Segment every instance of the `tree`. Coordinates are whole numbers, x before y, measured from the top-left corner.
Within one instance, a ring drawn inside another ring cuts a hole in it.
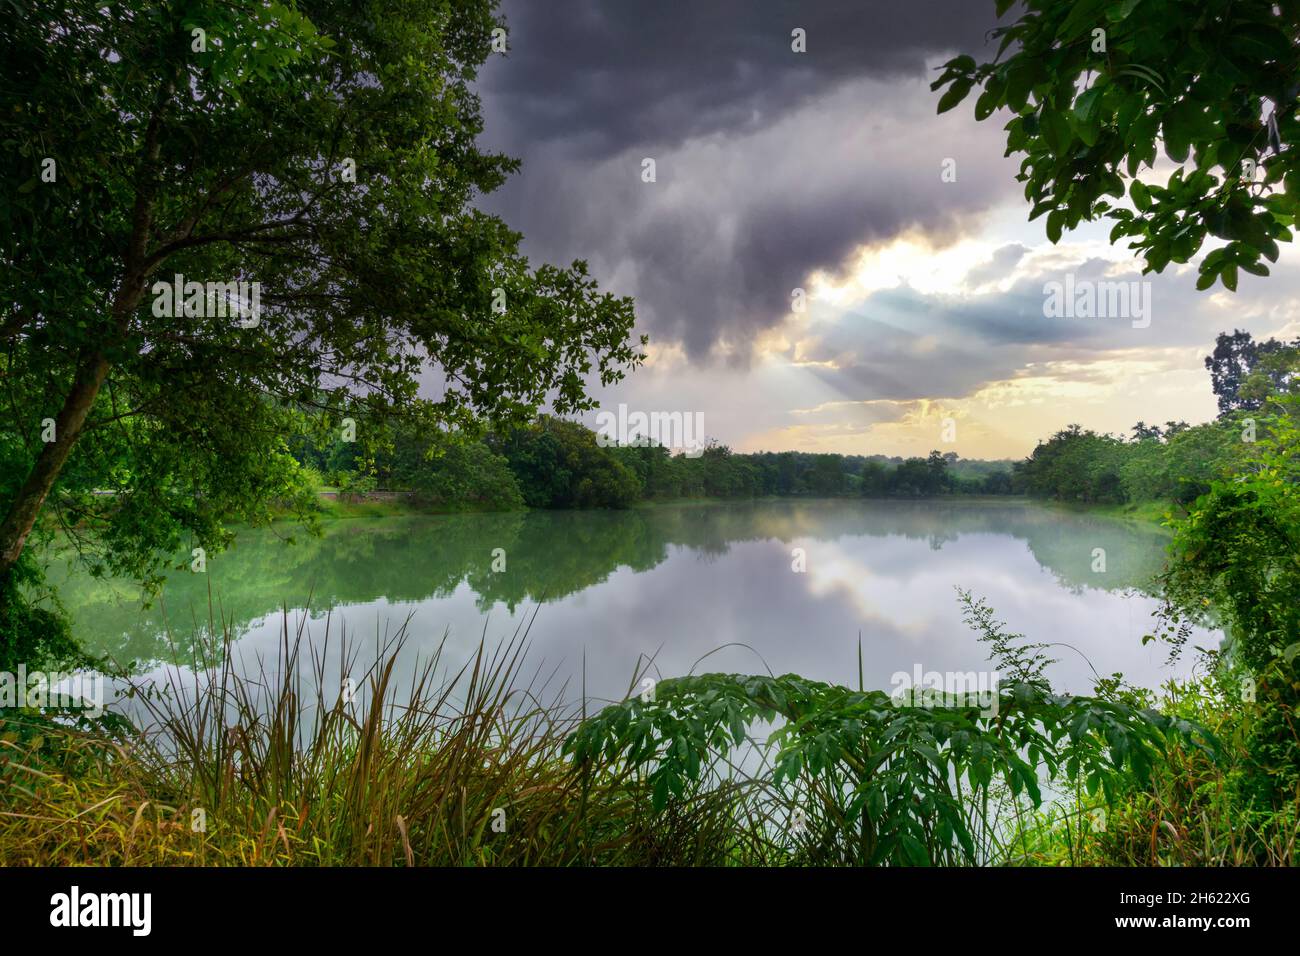
[[[268,502],[293,490],[295,465],[285,445],[294,405],[319,404],[363,431],[394,413],[410,413],[427,427],[527,421],[545,399],[560,414],[589,408],[585,381],[615,382],[642,358],[627,338],[634,319],[630,300],[599,293],[583,265],[532,268],[518,250],[520,236],[471,203],[500,184],[517,163],[476,146],[482,124],[471,82],[490,49],[494,0],[346,3],[267,0],[243,5],[197,0],[104,4],[89,0],[50,0],[0,24],[0,56],[8,73],[0,98],[3,179],[21,185],[0,203],[0,335],[12,450],[0,496],[0,583],[8,579],[46,502],[102,527],[116,569],[144,572],[186,534],[219,545],[223,518],[264,519]],[[438,373],[441,396],[424,405],[414,402],[422,373],[431,365]]]
[[[1300,339],[1292,345],[1282,347],[1261,356],[1257,366],[1248,375],[1239,392],[1241,401],[1256,407],[1263,407],[1270,397],[1300,392]]]
[[[934,477],[926,458],[913,457],[907,459],[896,467],[890,477],[889,488],[890,494],[899,496],[916,497],[926,496],[932,493],[930,489]]]
[[[987,495],[1009,495],[1013,493],[1013,487],[1012,474],[1008,471],[996,471],[984,476],[980,486],[980,493]]]
[[[1289,344],[1271,338],[1262,342],[1255,342],[1249,332],[1235,329],[1232,334],[1221,333],[1217,336],[1214,352],[1205,358],[1205,367],[1210,371],[1213,390],[1218,400],[1219,411],[1222,415],[1235,410],[1253,411],[1261,408],[1268,390],[1286,388],[1293,373],[1292,361],[1300,354],[1300,338]],[[1262,372],[1265,380],[1262,391],[1257,384],[1254,389],[1246,389],[1248,379],[1257,372]]]
[[[386,449],[376,460],[376,471],[385,488],[414,491],[418,498],[433,501],[453,508],[468,505],[496,510],[509,510],[523,507],[521,492],[505,458],[493,452],[480,441],[467,441],[456,435],[435,430],[400,429],[391,449]]]
[[[776,462],[775,493],[781,495],[796,495],[802,490],[799,474],[798,455],[794,452],[783,452],[776,455]]]
[[[527,427],[515,429],[504,438],[494,442],[514,473],[525,503],[530,507],[553,508],[622,508],[630,506],[641,495],[642,485],[635,471],[623,462],[615,449],[599,446],[596,434],[579,423],[543,415],[538,421]]]
[[[842,457],[834,454],[818,454],[814,456],[813,463],[808,475],[808,484],[812,494],[820,496],[834,496],[843,494],[846,484],[846,476],[841,465]]]
[[[1262,410],[1259,442],[1246,444],[1244,459],[1234,475],[1213,479],[1207,491],[1193,502],[1186,517],[1174,522],[1169,566],[1162,576],[1164,602],[1161,614],[1164,634],[1180,647],[1193,621],[1221,626],[1229,636],[1222,654],[1216,656],[1242,705],[1251,715],[1240,730],[1248,760],[1243,773],[1234,774],[1230,784],[1252,802],[1271,810],[1293,806],[1300,781],[1300,738],[1294,717],[1300,712],[1300,490],[1300,395],[1273,395]],[[1239,689],[1250,688],[1249,705]]]
[[[955,462],[957,456],[951,452],[945,454],[933,449],[927,458],[926,462],[929,479],[927,490],[927,494],[938,494],[948,490],[950,481],[948,470],[949,466]]]
[[[863,496],[882,496],[887,494],[889,489],[890,470],[879,459],[869,459],[863,464],[861,489]]]
[[[1145,271],[1161,272],[1169,262],[1187,263],[1210,235],[1227,243],[1203,258],[1197,288],[1209,288],[1216,280],[1235,291],[1239,269],[1263,276],[1278,256],[1278,242],[1292,240],[1291,228],[1300,209],[1300,121],[1295,110],[1300,74],[1300,0],[995,0],[999,18],[1019,3],[1020,18],[991,32],[1001,41],[996,59],[980,64],[966,54],[949,61],[932,88],[948,87],[939,101],[939,113],[951,109],[980,85],[974,116],[981,122],[1001,107],[1010,110],[1006,154],[1024,154],[1019,176],[1032,207],[1030,219],[1046,214],[1047,237],[1057,243],[1064,229],[1101,218],[1113,220],[1112,243],[1126,237],[1145,259]],[[1163,186],[1144,184],[1136,176],[1156,163],[1158,144],[1177,167]],[[1117,205],[1127,194],[1133,209]]]
[[[641,441],[633,444],[615,446],[607,449],[635,474],[639,480],[644,498],[673,498],[681,495],[681,477],[677,462],[666,447],[654,441]]]
[[[1130,446],[1108,435],[1099,435],[1075,423],[1053,435],[1048,441],[1039,443],[1029,458],[1017,466],[1016,477],[1029,495],[1096,503],[1123,503],[1126,498],[1120,476],[1120,472]]]
[[[1162,437],[1162,431],[1158,425],[1149,426],[1143,421],[1138,421],[1132,429],[1134,441],[1159,441]]]

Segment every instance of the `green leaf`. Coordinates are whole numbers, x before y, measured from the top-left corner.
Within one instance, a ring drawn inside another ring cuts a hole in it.
[[[1035,73],[1032,67],[1021,61],[1017,61],[1007,72],[1006,104],[1012,110],[1018,113],[1024,110],[1027,105],[1028,97],[1033,85]]]
[[[655,812],[662,812],[666,806],[670,795],[669,788],[669,781],[667,773],[660,773],[655,781],[652,794],[652,807]]]
[[[961,79],[954,82],[950,88],[941,97],[938,104],[937,113],[941,114],[950,110],[956,106],[966,97],[973,85],[969,79]]]
[[[929,855],[924,845],[912,835],[905,833],[899,836],[899,845],[903,853],[904,860],[908,865],[919,866],[929,866],[931,862]]]
[[[1078,121],[1083,124],[1093,124],[1097,118],[1098,108],[1105,90],[1099,82],[1083,92],[1075,102],[1074,112]]]
[[[1091,32],[1093,28],[1097,27],[1100,14],[1108,0],[1075,0],[1069,8],[1070,12],[1057,31],[1056,38],[1063,42],[1069,42]]]
[[[1118,8],[1112,8],[1107,17],[1113,22],[1120,22],[1128,18],[1133,11],[1142,0],[1124,0]]]
[[[975,117],[977,121],[982,121],[992,114],[999,105],[1001,98],[1001,91],[990,86],[977,100],[975,107]]]
[[[1058,243],[1061,237],[1065,214],[1062,210],[1056,209],[1049,214],[1046,224],[1046,234],[1049,240],[1054,244]]]
[[[1129,190],[1129,194],[1137,210],[1144,212],[1151,208],[1152,202],[1150,191],[1148,187],[1139,180],[1133,179],[1130,184]]]
[[[1166,154],[1175,162],[1181,164],[1188,159],[1192,141],[1204,124],[1204,115],[1200,106],[1188,99],[1184,99],[1165,113],[1162,124],[1163,136]]]

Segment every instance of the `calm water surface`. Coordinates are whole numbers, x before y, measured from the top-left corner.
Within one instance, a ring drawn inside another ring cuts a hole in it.
[[[285,541],[289,528],[241,532],[235,548],[209,559],[207,574],[175,573],[152,608],[142,609],[137,590],[73,573],[56,583],[89,649],[149,673],[180,657],[209,619],[209,600],[238,637],[236,648],[244,660],[274,659],[282,637],[282,606],[315,642],[322,642],[328,616],[332,643],[344,627],[352,640],[369,642],[409,621],[409,638],[397,672],[409,675],[447,634],[447,658],[460,664],[485,636],[491,644],[509,636],[531,616],[530,660],[576,688],[585,651],[588,694],[621,698],[641,654],[653,657],[662,676],[686,674],[707,652],[732,643],[699,666],[698,671],[800,673],[813,678],[857,685],[857,636],[861,634],[865,684],[887,689],[895,672],[986,670],[984,650],[963,622],[957,587],[987,599],[1010,630],[1055,645],[1052,678],[1062,690],[1089,692],[1093,673],[1121,672],[1132,682],[1154,687],[1173,674],[1160,647],[1141,645],[1157,602],[1141,590],[1161,567],[1166,538],[1154,528],[1012,500],[1006,501],[787,501],[659,506],[627,512],[560,512],[342,520],[327,523],[323,537]],[[504,549],[505,571],[493,571],[493,550]],[[806,558],[806,572],[792,571],[798,548]],[[1105,572],[1093,571],[1098,548],[1105,550]],[[1201,633],[1195,643],[1218,640]]]

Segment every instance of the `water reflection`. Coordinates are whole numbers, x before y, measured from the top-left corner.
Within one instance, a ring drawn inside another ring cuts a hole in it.
[[[57,582],[81,638],[96,652],[143,664],[172,659],[168,633],[183,661],[211,612],[226,619],[244,650],[274,655],[284,605],[295,617],[309,604],[310,631],[319,635],[325,613],[355,634],[374,634],[411,617],[413,655],[451,631],[452,650],[467,654],[485,632],[490,641],[509,634],[534,607],[542,605],[530,635],[534,655],[572,673],[586,651],[589,688],[611,697],[621,694],[639,654],[653,655],[662,674],[684,673],[703,653],[732,641],[749,644],[709,657],[708,670],[797,672],[821,679],[857,683],[857,634],[862,635],[866,681],[885,688],[896,670],[980,668],[985,653],[961,622],[955,586],[987,598],[1010,628],[1036,640],[1066,643],[1055,677],[1073,690],[1087,691],[1092,673],[1124,672],[1133,681],[1154,685],[1167,675],[1160,650],[1140,645],[1156,601],[1141,592],[1162,565],[1164,538],[1156,529],[1014,501],[791,501],[663,506],[625,512],[546,512],[337,521],[317,540],[300,535],[292,546],[270,531],[246,532],[229,552],[209,558],[207,575],[177,573],[167,582],[161,601],[143,611],[132,587],[69,573]],[[807,571],[793,572],[794,549],[803,549]],[[493,552],[504,550],[505,571],[493,571]],[[1105,551],[1105,572],[1095,572],[1097,549]]]

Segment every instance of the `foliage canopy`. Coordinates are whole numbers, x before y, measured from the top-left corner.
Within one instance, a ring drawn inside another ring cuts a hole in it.
[[[1295,0],[995,0],[999,17],[1018,6],[1018,19],[991,32],[1000,42],[996,58],[980,65],[968,54],[949,60],[932,89],[946,88],[938,104],[939,113],[953,108],[978,87],[974,116],[982,122],[1003,107],[1008,111],[1006,155],[1023,154],[1019,176],[1034,219],[1046,215],[1046,233],[1054,244],[1065,229],[1102,218],[1112,220],[1111,242],[1126,239],[1145,258],[1145,271],[1161,272],[1170,262],[1187,263],[1210,237],[1224,241],[1201,261],[1198,289],[1218,282],[1235,291],[1240,270],[1263,276],[1278,257],[1278,242],[1290,241],[1300,202],[1300,123],[1295,107],[1300,85],[1300,3]],[[1160,152],[1177,167],[1159,184],[1154,171]]]
[[[396,413],[432,426],[472,429],[482,421],[523,423],[546,401],[561,414],[589,408],[588,380],[612,383],[638,363],[631,301],[599,292],[584,265],[532,267],[518,250],[520,236],[474,204],[516,168],[514,160],[479,150],[479,101],[470,87],[497,25],[493,0],[257,3],[55,0],[0,23],[0,53],[8,78],[0,92],[0,170],[6,182],[22,184],[0,203],[0,339],[6,346],[0,369],[8,408],[0,472],[0,578],[6,580],[47,502],[68,522],[101,529],[109,568],[145,578],[186,539],[216,548],[226,520],[265,521],[271,500],[301,494],[301,475],[286,446],[302,407],[324,408],[335,422],[352,416],[363,432]],[[202,295],[168,310],[159,287],[178,276],[188,283],[257,283],[261,311],[236,318]],[[434,398],[418,400],[431,366]]]

